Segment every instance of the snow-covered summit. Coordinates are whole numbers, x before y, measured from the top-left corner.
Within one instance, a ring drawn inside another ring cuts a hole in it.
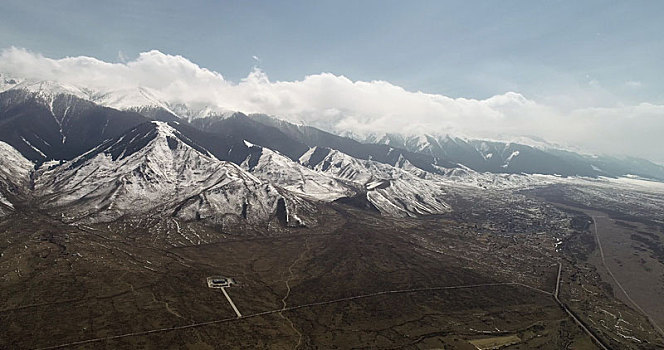
[[[172,109],[177,116],[190,122],[197,119],[203,119],[207,118],[218,119],[224,119],[229,117],[238,112],[234,111],[219,106],[215,106],[207,104],[191,104],[177,103],[172,106]]]
[[[10,86],[4,91],[11,90],[15,90],[27,92],[38,99],[47,102],[52,101],[57,97],[61,95],[69,95],[84,99],[90,99],[90,92],[70,84],[66,84],[50,81],[34,81],[27,80],[14,84],[7,84]]]
[[[154,90],[142,87],[138,87],[136,88],[122,89],[95,93],[91,96],[93,101],[94,102],[100,105],[121,110],[131,110],[136,111],[148,108],[162,108],[168,111],[172,112],[169,104],[165,98],[158,92]]]

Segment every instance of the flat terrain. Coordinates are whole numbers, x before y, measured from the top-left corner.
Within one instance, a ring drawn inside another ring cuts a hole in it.
[[[474,348],[471,341],[486,344],[507,339],[517,348],[595,348],[587,336],[565,314],[552,299],[557,268],[551,256],[553,243],[543,235],[540,247],[532,250],[508,237],[479,235],[466,225],[440,219],[422,220],[390,220],[342,207],[330,212],[324,230],[294,229],[274,235],[249,237],[228,231],[221,232],[187,223],[178,223],[179,232],[194,230],[208,242],[190,245],[165,245],[164,236],[176,234],[171,230],[157,233],[160,223],[144,223],[144,227],[121,226],[69,226],[37,213],[18,214],[1,224],[3,256],[0,265],[3,287],[0,292],[0,347],[14,349],[33,348],[126,349],[301,348]],[[220,274],[234,278],[237,284],[226,289],[244,317],[238,319],[220,290],[207,288],[205,277]],[[522,267],[521,260],[531,262]]]
[[[577,213],[580,220],[587,220],[588,227],[584,234],[579,236],[563,245],[569,256],[581,258],[573,262],[582,274],[566,276],[568,285],[566,296],[571,307],[584,314],[583,318],[600,332],[609,332],[624,339],[641,340],[634,330],[648,326],[657,331],[659,337],[664,337],[664,305],[661,301],[664,296],[664,227],[657,216],[645,210],[638,212],[638,204],[629,207],[630,201],[620,193],[609,193],[609,196],[621,198],[619,202],[613,203],[601,196],[575,197],[563,194],[563,191],[549,189],[542,194],[562,209]],[[629,310],[615,310],[615,303],[598,302],[603,294],[621,301]],[[583,294],[595,297],[596,305],[591,307],[585,305],[581,298]],[[600,278],[594,284],[588,274]],[[605,208],[598,209],[592,205],[601,203]],[[600,286],[597,290],[590,285]],[[650,325],[644,326],[645,321]]]
[[[661,243],[664,236],[657,227],[638,222],[612,219],[604,212],[577,207],[593,219],[593,225],[589,228],[595,237],[597,248],[589,257],[588,262],[594,265],[604,281],[611,285],[614,295],[626,304],[651,318],[653,324],[663,336],[662,325],[664,325],[664,305],[661,301],[664,294],[664,247]]]

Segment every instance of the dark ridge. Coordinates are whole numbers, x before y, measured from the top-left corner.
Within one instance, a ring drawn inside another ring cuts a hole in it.
[[[241,216],[245,219],[247,219],[247,212],[249,204],[248,203],[244,203],[242,207]]]
[[[142,115],[147,118],[158,121],[171,122],[181,122],[181,119],[172,113],[160,107],[145,107],[132,110]]]
[[[78,158],[67,167],[70,169],[77,167],[101,153],[110,154],[113,160],[117,160],[122,155],[122,160],[143,148],[152,140],[156,137],[157,133],[156,126],[149,121],[130,130],[126,133],[114,139],[105,141],[95,149]]]
[[[155,125],[150,122],[148,122],[133,129],[128,133],[124,135],[114,144],[108,149],[103,152],[109,153],[114,161],[121,157],[124,159],[141,150],[151,141],[157,137],[158,133]]]
[[[171,214],[171,217],[176,217],[179,213],[185,206],[186,205],[192,201],[194,201],[196,196],[185,199],[176,206]],[[199,215],[197,212],[197,220],[199,219]]]
[[[250,153],[248,157],[248,162],[249,170],[252,172],[257,165],[259,161],[263,151],[262,147],[249,147],[249,151]]]
[[[360,192],[353,196],[338,198],[333,202],[340,204],[376,213],[381,213],[367,198],[366,192]]]
[[[181,133],[178,132],[176,135],[178,139],[190,147],[201,153],[207,155],[212,153],[207,149]],[[177,130],[176,126],[180,125],[178,124],[180,123],[169,123],[170,126]]]
[[[131,130],[124,135],[113,140],[109,140],[103,144],[94,151],[86,154],[82,157],[76,160],[70,167],[75,167],[92,158],[101,153],[105,153],[110,154],[113,160],[117,160],[121,155],[123,160],[124,159],[146,146],[158,134],[153,124],[149,123],[145,123]]]
[[[321,169],[323,170],[321,171],[326,171],[330,168],[331,164],[331,162],[330,161],[326,159],[323,164]]]
[[[148,120],[140,114],[132,112],[125,112],[99,106],[89,101],[83,100],[71,95],[60,95],[55,98],[52,105],[52,111],[32,93],[22,90],[11,90],[0,93],[0,139],[14,147],[28,159],[39,163],[49,160],[70,160],[100,145],[106,140],[113,139]],[[35,151],[27,142],[41,151]]]
[[[178,145],[178,142],[176,138],[170,136],[166,136],[168,145],[171,150],[176,150]]]
[[[176,129],[179,133],[178,138],[193,148],[205,154],[209,151],[213,155],[218,159],[232,162],[239,165],[250,155],[250,150],[243,140],[232,135],[225,137],[221,137],[215,134],[200,130],[188,124],[182,123],[169,123],[169,125]]]
[[[246,140],[254,144],[276,150],[295,161],[310,148],[307,145],[285,134],[277,128],[260,123],[252,119],[241,113],[235,113],[230,117],[221,119],[213,117],[196,119],[192,123],[192,125],[204,131],[226,138],[231,137],[242,141]]]
[[[312,167],[318,164],[322,161],[328,156],[331,151],[329,148],[323,147],[316,147],[312,153],[308,161],[308,165]],[[327,169],[322,169],[325,170]]]
[[[279,198],[277,202],[276,212],[275,215],[279,221],[282,225],[287,225],[288,221],[287,215],[287,210],[286,206],[285,201],[283,198]]]

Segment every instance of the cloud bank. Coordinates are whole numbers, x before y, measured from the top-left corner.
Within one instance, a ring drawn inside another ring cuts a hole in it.
[[[239,82],[228,81],[219,73],[201,67],[181,56],[165,54],[155,50],[142,53],[135,59],[114,64],[85,56],[53,59],[20,48],[9,48],[0,52],[0,73],[13,77],[35,80],[48,80],[100,91],[121,90],[143,87],[155,90],[169,102],[211,106],[248,113],[266,113],[288,120],[321,127],[330,130],[351,132],[358,135],[389,132],[447,134],[481,138],[502,139],[527,135],[540,137],[550,142],[566,145],[590,152],[644,157],[659,162],[664,162],[664,106],[646,103],[613,107],[587,107],[571,109],[563,103],[541,103],[516,92],[508,92],[485,99],[451,98],[443,95],[409,91],[385,81],[355,81],[343,76],[326,73],[307,76],[297,81],[270,81],[268,75],[257,68]]]

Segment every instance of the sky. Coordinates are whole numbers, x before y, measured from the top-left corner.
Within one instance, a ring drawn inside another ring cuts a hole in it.
[[[119,88],[148,85],[166,95],[248,112],[274,113],[287,119],[360,133],[405,131],[460,134],[470,137],[536,136],[591,152],[633,155],[664,163],[664,87],[661,70],[664,63],[664,2],[658,1],[303,1],[77,1],[3,0],[0,6],[0,72],[42,76],[86,86],[97,80],[113,80]]]

